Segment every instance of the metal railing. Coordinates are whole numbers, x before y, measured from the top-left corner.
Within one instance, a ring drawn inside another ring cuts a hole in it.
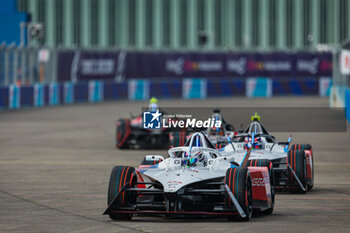
[[[23,47],[17,47],[13,45],[8,45],[2,44],[0,47],[0,86],[7,86],[11,84],[20,84],[27,85],[39,82],[42,83],[47,83],[52,82],[56,80],[56,60],[57,50],[53,48],[45,48]]]

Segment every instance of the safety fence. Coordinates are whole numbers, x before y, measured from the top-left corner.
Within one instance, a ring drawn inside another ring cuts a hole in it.
[[[191,99],[215,97],[261,97],[284,96],[303,96],[307,95],[316,96],[329,96],[331,81],[330,77],[317,78],[289,79],[284,80],[278,79],[259,77],[261,78],[249,78],[245,79],[241,78],[232,79],[232,78],[218,80],[212,79],[202,79],[198,78],[177,80],[154,80],[134,79],[122,82],[106,81],[95,80],[75,83],[71,82],[42,84],[38,83],[33,85],[19,85],[13,84],[6,87],[0,87],[0,109],[17,109],[25,107],[39,107],[51,105],[68,104],[87,102],[100,102],[106,100],[145,100],[153,96],[163,99],[172,98],[178,98]]]

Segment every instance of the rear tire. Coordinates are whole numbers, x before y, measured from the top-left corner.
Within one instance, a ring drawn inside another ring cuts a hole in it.
[[[253,199],[252,192],[252,187],[251,178],[247,168],[239,167],[234,168],[229,168],[226,172],[225,178],[225,182],[231,191],[241,207],[246,215],[243,219],[239,214],[237,216],[233,215],[228,216],[229,220],[249,221],[252,215],[252,203]],[[225,194],[225,201],[226,205],[230,208],[234,208],[234,205],[231,200],[228,194]]]
[[[128,119],[121,119],[117,121],[116,126],[116,147],[120,149],[125,149],[128,147],[128,143],[127,141],[130,134],[130,123]]]
[[[311,190],[313,188],[314,182],[314,158],[312,150],[312,146],[309,144],[295,144],[290,148],[293,150],[310,150],[311,152],[311,178],[307,178],[307,184],[308,190]]]
[[[304,150],[290,150],[288,153],[288,163],[296,174],[301,182],[305,189],[305,191],[302,190],[299,186],[297,181],[291,171],[289,171],[289,175],[288,179],[291,186],[289,189],[290,194],[291,193],[306,193],[308,188],[306,178],[306,159],[305,155]]]
[[[135,169],[136,168],[124,166],[115,166],[111,173],[108,190],[108,197],[107,201],[108,207],[119,192],[121,192],[110,208],[111,211],[115,210],[121,207],[127,206],[132,204],[136,202],[136,197],[135,193],[123,191],[122,190],[125,185],[133,186],[137,179]],[[109,217],[114,220],[131,220],[133,215],[134,214],[122,213],[116,213],[110,212]]]
[[[170,142],[170,146],[175,147],[177,147],[184,146],[187,140],[186,137],[187,135],[185,131],[180,131],[178,132],[173,132],[169,133],[171,134],[170,138],[171,138]]]

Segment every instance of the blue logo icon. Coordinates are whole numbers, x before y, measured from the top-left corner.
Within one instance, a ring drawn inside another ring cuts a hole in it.
[[[163,114],[159,113],[159,109],[158,108],[156,112],[144,112],[143,115],[143,125],[145,129],[160,129],[161,127],[161,123],[160,116]]]

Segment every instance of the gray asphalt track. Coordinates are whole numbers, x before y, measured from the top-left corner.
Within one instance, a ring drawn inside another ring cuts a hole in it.
[[[88,104],[4,112],[0,112],[0,232],[350,232],[350,161],[350,133],[294,133],[295,143],[306,142],[313,144],[315,159],[315,189],[305,195],[279,194],[276,198],[276,206],[273,215],[255,217],[249,222],[229,222],[224,219],[179,219],[148,217],[134,217],[131,222],[112,221],[102,213],[106,207],[106,194],[110,172],[114,165],[128,165],[137,166],[145,154],[152,151],[132,150],[118,150],[114,148],[114,122],[117,118],[129,116],[129,112],[138,113],[145,102],[124,102]],[[236,99],[193,100],[189,101],[177,100],[160,101],[163,106],[174,107],[191,107],[195,106],[206,107],[272,107],[276,106],[287,107],[328,107],[328,99],[314,98]],[[284,139],[288,137],[288,133],[276,133],[277,138]],[[164,150],[156,153],[166,153]]]

